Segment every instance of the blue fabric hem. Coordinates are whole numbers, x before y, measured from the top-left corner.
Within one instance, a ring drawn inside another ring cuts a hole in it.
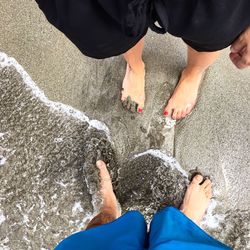
[[[190,244],[192,241],[195,242],[194,239],[197,238],[197,243],[200,241],[201,244],[211,244],[211,247],[222,249],[228,249],[226,250],[232,249],[212,237],[203,230],[183,213],[178,209],[174,207],[166,207],[155,214],[151,222],[150,229],[150,245],[160,245],[164,240],[168,239],[168,242],[178,242],[178,238],[175,239],[177,232],[184,235],[181,240],[186,244]],[[160,231],[160,236],[156,238],[156,236]],[[166,231],[165,235],[162,231]],[[166,235],[168,230],[169,235]],[[178,243],[182,246],[181,242]],[[154,249],[153,247],[148,249]]]
[[[95,250],[103,249],[104,245],[106,250],[110,250],[119,249],[119,246],[125,246],[129,250],[143,250],[146,242],[147,242],[147,229],[145,220],[142,214],[138,211],[130,211],[113,221],[84,231],[77,232],[69,236],[60,242],[55,248],[55,250]]]

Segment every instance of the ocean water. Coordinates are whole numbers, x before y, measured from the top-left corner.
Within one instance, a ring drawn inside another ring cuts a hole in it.
[[[101,202],[98,192],[98,174],[94,164],[97,159],[104,159],[108,164],[117,196],[124,212],[135,208],[141,211],[149,222],[154,213],[160,208],[167,205],[180,206],[190,175],[167,151],[156,149],[149,149],[143,152],[134,153],[130,158],[121,163],[117,158],[116,149],[109,128],[102,122],[91,118],[82,112],[67,105],[49,100],[27,73],[15,60],[0,52],[0,111],[1,115],[0,132],[0,180],[1,184],[0,193],[0,249],[52,249],[58,242],[71,233],[82,230],[93,216],[98,212]],[[202,227],[217,238],[237,249],[249,249],[249,211],[229,210],[220,206],[220,200],[214,198],[202,223]],[[173,126],[175,122],[170,122],[168,126]],[[222,190],[216,190],[216,194],[220,194]]]

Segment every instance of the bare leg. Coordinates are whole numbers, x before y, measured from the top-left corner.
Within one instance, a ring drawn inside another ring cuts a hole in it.
[[[206,179],[202,185],[199,184],[202,182],[203,178],[201,175],[196,175],[193,179],[191,183],[190,183],[186,192],[185,195],[183,202],[180,208],[181,213],[182,212],[193,221],[197,224],[201,224],[200,223],[205,213],[211,199],[212,195],[212,184],[210,180]]]
[[[99,214],[91,220],[86,229],[88,229],[96,227],[100,225],[108,223],[118,218],[121,214],[115,194],[114,195],[111,179],[105,163],[102,161],[98,161],[97,164],[98,169],[99,167],[100,175],[100,184],[101,188],[100,191],[103,201],[103,205]]]
[[[123,88],[122,95],[121,99],[125,108],[132,112],[137,112],[142,113],[143,111],[145,99],[145,65],[142,58],[142,54],[144,45],[144,38],[142,38],[136,45],[124,54],[124,57],[127,63],[126,73],[125,77],[123,81]]]
[[[185,69],[183,70],[179,81],[172,96],[171,97],[164,111],[164,116],[172,116],[173,119],[179,119],[183,118],[190,113],[196,103],[199,87],[201,83],[202,77],[205,71],[209,66],[213,64],[218,57],[220,53],[219,51],[213,52],[198,52],[188,46],[187,65]]]

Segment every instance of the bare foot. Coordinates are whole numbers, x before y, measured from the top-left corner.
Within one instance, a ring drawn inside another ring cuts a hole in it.
[[[201,185],[199,184],[203,181],[203,177],[200,175],[196,175],[191,182],[188,187],[182,204],[180,208],[180,211],[184,213],[190,219],[197,224],[200,224],[201,221],[204,216],[205,213],[211,199],[212,195],[212,185],[211,181],[207,179]]]
[[[134,70],[127,63],[126,73],[125,77],[123,81],[123,87],[121,101],[122,99],[123,106],[133,113],[136,112],[142,113],[143,111],[145,99],[145,67],[143,62],[142,64],[136,71]]]
[[[103,161],[99,160],[96,164],[100,172],[99,174],[100,176],[100,193],[103,200],[103,205],[101,209],[103,211],[107,211],[113,215],[115,217],[113,218],[117,218],[121,215],[121,211],[119,205],[119,204],[113,191],[113,188],[111,178],[107,169],[106,165]]]
[[[199,86],[200,86],[202,77],[204,72],[197,69],[184,69],[182,72],[181,77],[177,85],[173,94],[168,102],[167,106],[165,108],[164,112],[164,116],[171,116],[174,120],[183,118],[189,114],[193,108],[195,106],[198,94]]]

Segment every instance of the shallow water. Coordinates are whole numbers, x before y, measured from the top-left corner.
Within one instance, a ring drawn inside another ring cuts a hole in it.
[[[118,161],[117,156],[116,145],[108,127],[103,123],[97,120],[91,119],[81,112],[63,104],[50,101],[41,91],[17,62],[0,52],[0,112],[1,116],[0,133],[0,180],[1,184],[0,193],[0,249],[51,249],[62,239],[69,234],[83,229],[92,216],[98,212],[101,201],[98,195],[98,174],[94,164],[97,158],[102,158],[108,163],[116,193],[124,211],[134,209],[140,210],[146,217],[148,222],[156,210],[167,205],[179,206],[181,202],[188,180],[189,173],[167,152],[157,149],[152,149],[141,153],[133,154],[128,158]],[[249,249],[249,211],[233,210],[220,206],[220,200],[214,199],[202,226],[219,239],[237,249]],[[216,191],[221,195],[221,190]]]

